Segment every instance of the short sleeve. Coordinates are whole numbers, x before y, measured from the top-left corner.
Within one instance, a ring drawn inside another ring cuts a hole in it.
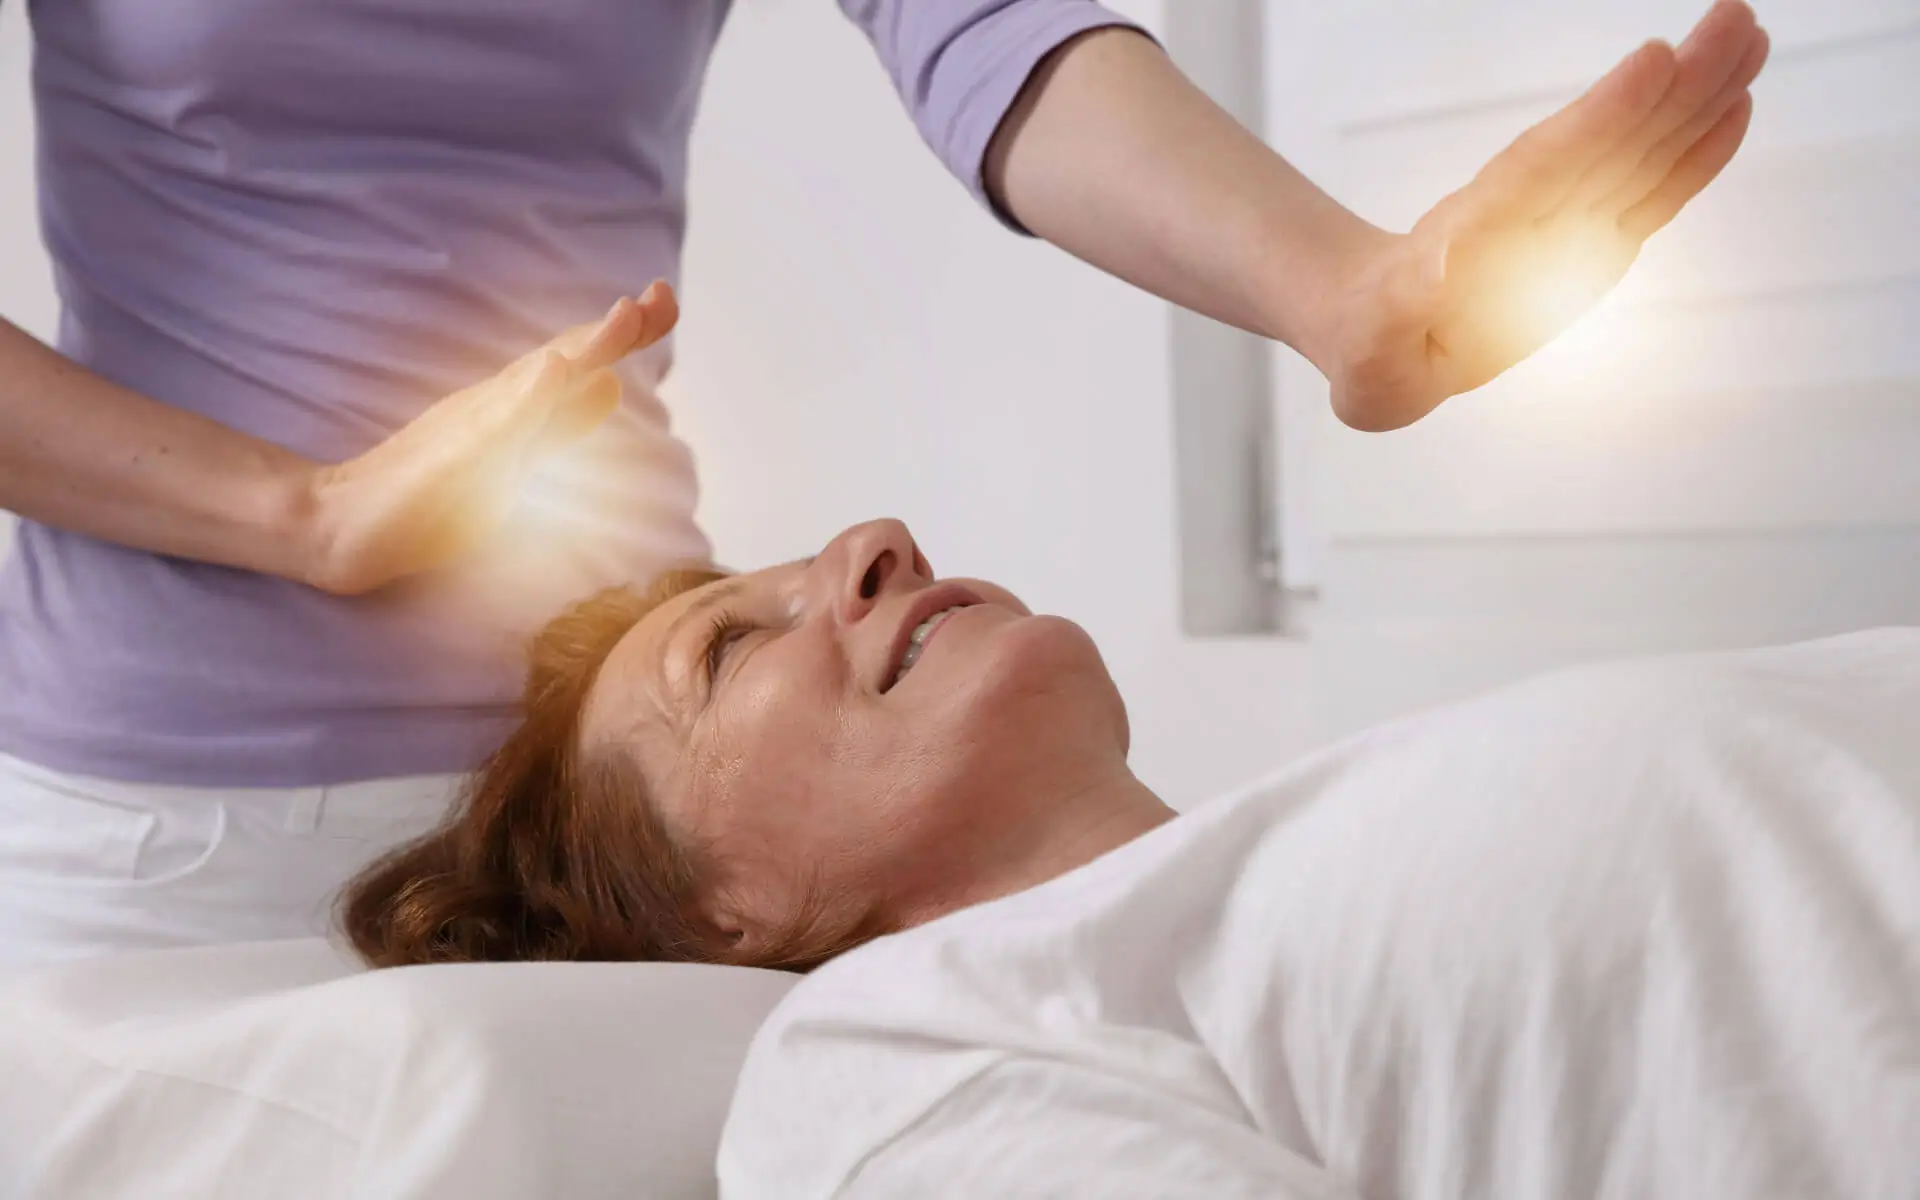
[[[976,198],[993,209],[984,181],[985,156],[992,138],[1033,73],[1053,50],[1082,33],[1105,27],[1139,28],[1092,0],[839,0],[840,6],[872,42],[923,139]]]

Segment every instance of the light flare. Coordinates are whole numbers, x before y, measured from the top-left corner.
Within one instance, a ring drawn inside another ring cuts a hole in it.
[[[1503,413],[1503,423],[1573,432],[1624,419],[1636,396],[1652,389],[1648,373],[1656,362],[1669,362],[1676,351],[1659,340],[1667,334],[1649,297],[1671,289],[1657,270],[1634,269],[1623,274],[1616,249],[1604,241],[1569,239],[1515,283],[1510,319],[1517,336],[1540,348],[1494,384],[1491,407]]]
[[[1544,349],[1574,330],[1621,283],[1625,267],[1619,242],[1602,230],[1577,228],[1548,230],[1522,243],[1500,273],[1505,277],[1495,293],[1503,297],[1501,317],[1516,345]]]
[[[584,442],[545,453],[526,470],[516,489],[516,520],[532,518],[558,526],[564,523],[567,516],[580,503],[583,492],[592,492],[591,487],[584,487],[595,465]]]

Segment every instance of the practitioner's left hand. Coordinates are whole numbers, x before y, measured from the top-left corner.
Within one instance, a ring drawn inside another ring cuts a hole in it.
[[[1581,97],[1528,131],[1419,221],[1409,235],[1384,237],[1336,303],[1326,362],[1336,413],[1348,424],[1367,431],[1397,428],[1419,419],[1450,396],[1482,386],[1536,351],[1618,283],[1649,236],[1665,225],[1723,169],[1742,142],[1752,113],[1748,88],[1767,59],[1768,38],[1742,0],[1720,0],[1677,50],[1653,41],[1629,56]]]

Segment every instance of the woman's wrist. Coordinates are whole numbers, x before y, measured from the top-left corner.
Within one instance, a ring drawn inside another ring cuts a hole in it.
[[[324,470],[319,464],[290,453],[271,455],[249,479],[236,498],[232,519],[245,542],[242,567],[326,590],[328,562],[323,481]]]
[[[1306,221],[1297,209],[1280,214],[1272,249],[1261,264],[1258,309],[1263,327],[1258,332],[1290,346],[1331,379],[1339,369],[1350,339],[1354,305],[1363,303],[1403,238],[1366,222],[1328,198]]]

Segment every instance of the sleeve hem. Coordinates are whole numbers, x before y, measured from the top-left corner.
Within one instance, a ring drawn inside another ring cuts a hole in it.
[[[1034,236],[988,194],[985,178],[987,150],[1022,92],[1045,60],[1068,42],[1087,33],[1106,28],[1125,28],[1154,40],[1145,29],[1093,3],[1052,4],[1036,16],[1026,16],[1032,6],[1018,6],[984,28],[975,28],[967,36],[987,43],[977,52],[983,61],[958,101],[941,139],[942,156],[976,199],[1007,227],[1022,236]],[[946,53],[966,53],[964,46],[954,45]]]

